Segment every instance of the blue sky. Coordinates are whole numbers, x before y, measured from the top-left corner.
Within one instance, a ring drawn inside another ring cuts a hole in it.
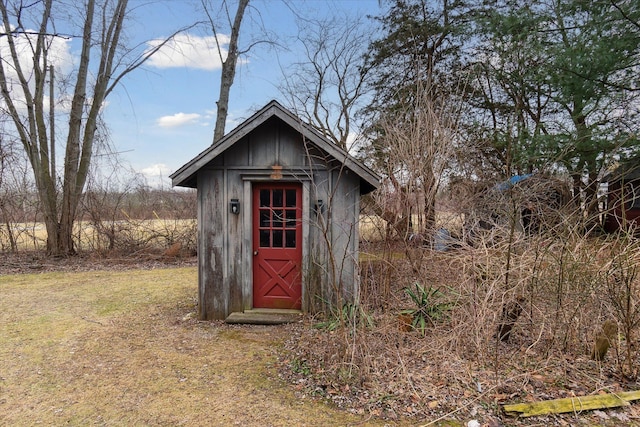
[[[208,47],[213,47],[211,34],[195,29],[181,35],[171,50],[160,51],[156,58],[124,79],[121,85],[110,97],[105,111],[113,148],[120,153],[120,158],[147,177],[150,186],[169,185],[168,175],[173,172],[211,144],[215,119],[215,102],[218,97],[220,74],[216,52]],[[281,99],[277,86],[281,79],[281,69],[294,60],[296,47],[291,38],[298,32],[292,8],[304,16],[315,18],[337,11],[357,15],[378,14],[380,10],[378,0],[288,0],[288,6],[283,0],[251,0],[242,29],[240,48],[244,48],[259,35],[258,21],[290,50],[269,48],[265,45],[260,45],[249,52],[239,66],[232,89],[226,131],[230,130],[272,99]],[[196,12],[195,5],[200,1],[178,0],[165,0],[137,10],[136,21],[130,36],[134,40],[147,41],[166,37],[178,28],[203,19],[203,15]],[[223,38],[228,32],[226,27],[221,30]],[[142,1],[132,0],[132,4],[142,4]]]

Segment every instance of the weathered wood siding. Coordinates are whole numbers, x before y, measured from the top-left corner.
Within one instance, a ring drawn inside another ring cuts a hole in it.
[[[299,168],[307,166],[307,159],[300,135],[277,119],[273,119],[266,122],[223,153],[223,165],[228,168],[233,167],[246,172],[253,170],[260,170],[271,171],[271,166],[278,165],[292,168],[290,172],[300,172]]]
[[[252,308],[252,269],[253,265],[252,242],[252,184],[256,182],[285,181],[303,183],[303,263],[306,267],[303,272],[303,310],[313,310],[316,288],[333,290],[350,299],[358,294],[357,273],[357,220],[359,216],[359,178],[315,148],[307,148],[299,133],[278,119],[267,121],[249,133],[198,172],[199,282],[200,301],[199,314],[200,319],[224,319],[232,312]],[[230,214],[229,204],[232,197],[240,201],[240,215]],[[313,211],[317,200],[324,200],[323,212]],[[335,295],[331,295],[331,300],[337,300]]]
[[[199,172],[198,179],[198,219],[199,295],[199,319],[219,319],[227,310],[229,291],[224,282],[226,266],[225,242],[225,234],[221,232],[225,219],[225,212],[217,207],[223,203],[224,190],[223,185],[223,172],[218,170],[204,170]]]
[[[311,209],[310,233],[307,284],[309,294],[306,301],[308,310],[319,310],[325,304],[338,305],[355,301],[359,291],[358,270],[358,226],[360,193],[359,192],[359,179],[333,162],[333,164],[324,164],[324,170],[316,170],[311,186],[312,191],[310,204],[315,205],[318,200],[325,202],[321,213]]]
[[[235,311],[242,311],[243,307],[242,294],[242,286],[243,276],[245,268],[240,261],[242,258],[244,230],[243,229],[243,215],[250,215],[249,202],[244,201],[243,183],[241,178],[240,171],[228,168],[225,172],[226,181],[225,185],[226,191],[225,203],[220,204],[219,208],[227,212],[227,217],[226,228],[221,231],[228,239],[226,244],[228,272],[226,277],[230,291],[229,298],[229,306],[225,316]],[[241,206],[240,211],[241,215],[230,214],[230,200],[233,198],[239,199]]]
[[[334,189],[334,195],[331,201],[331,218],[330,222],[332,241],[332,255],[336,258],[338,267],[333,279],[337,285],[341,296],[345,302],[353,302],[358,293],[357,263],[358,259],[358,225],[357,221],[359,217],[359,180],[354,178],[347,169],[332,170]]]

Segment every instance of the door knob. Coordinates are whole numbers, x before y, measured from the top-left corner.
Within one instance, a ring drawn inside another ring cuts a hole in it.
[[[256,251],[258,250],[254,251],[253,255],[254,253],[254,256],[256,256],[258,255],[258,251]]]

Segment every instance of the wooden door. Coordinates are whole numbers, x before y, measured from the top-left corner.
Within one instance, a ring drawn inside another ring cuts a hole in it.
[[[302,257],[302,189],[300,184],[288,183],[271,183],[267,184],[255,184],[253,191],[253,308],[301,309],[302,285],[301,269]]]

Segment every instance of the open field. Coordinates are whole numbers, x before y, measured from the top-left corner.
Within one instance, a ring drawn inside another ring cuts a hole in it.
[[[0,278],[0,425],[203,425],[311,425],[315,426],[352,425],[362,423],[363,419],[334,409],[314,400],[302,399],[299,393],[279,380],[274,367],[275,353],[291,326],[243,327],[195,321],[196,268],[191,267],[153,270],[106,271],[5,275]],[[370,421],[366,425],[379,425]]]
[[[378,216],[374,215],[360,215],[359,222],[359,234],[362,240],[372,242],[384,240],[386,235],[387,225],[385,220]],[[448,211],[440,211],[436,213],[436,229],[440,228],[444,228],[457,233],[462,229],[463,215]],[[414,214],[412,217],[412,222],[416,228],[420,221],[420,216]]]
[[[99,227],[88,221],[76,221],[74,235],[77,249],[81,251],[89,251],[109,249],[109,246],[124,247],[130,251],[147,247],[165,249],[176,241],[180,241],[187,245],[195,245],[197,223],[195,219],[182,220],[162,219],[140,220],[131,219],[122,221],[103,221]],[[47,233],[44,223],[16,223],[9,225],[18,250],[45,250]],[[359,229],[360,237],[366,241],[379,241],[385,238],[387,228],[385,220],[375,215],[360,215],[359,222]],[[437,228],[443,227],[453,231],[459,231],[462,226],[462,219],[460,215],[447,211],[437,213],[436,220]],[[0,250],[7,250],[11,248],[8,230],[6,225],[0,223]],[[419,215],[413,215],[413,224],[419,224]]]
[[[99,227],[88,221],[75,221],[74,240],[79,251],[90,251],[97,250],[125,248],[129,250],[141,249],[145,247],[152,247],[165,249],[176,241],[189,240],[195,241],[196,220],[164,219],[138,220],[132,219],[120,221],[104,221],[99,223]],[[9,225],[18,250],[42,250],[46,249],[47,232],[44,223],[16,223]],[[10,249],[9,233],[6,225],[0,225],[0,249]]]

